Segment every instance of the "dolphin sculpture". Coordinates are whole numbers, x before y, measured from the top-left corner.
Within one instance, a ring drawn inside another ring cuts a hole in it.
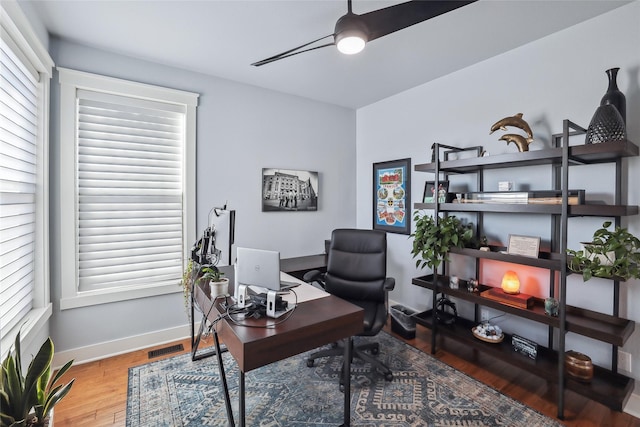
[[[504,118],[495,123],[491,128],[490,134],[498,130],[507,131],[507,126],[516,127],[526,132],[529,138],[533,138],[533,134],[531,129],[527,122],[522,119],[523,113],[517,113],[516,115]]]

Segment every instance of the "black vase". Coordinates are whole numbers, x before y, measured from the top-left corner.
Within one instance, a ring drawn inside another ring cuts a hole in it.
[[[626,138],[626,131],[625,124],[621,115],[617,108],[611,104],[607,104],[598,107],[589,125],[586,135],[585,144],[591,144],[625,140]]]
[[[618,89],[617,82],[617,74],[620,68],[612,68],[605,71],[609,80],[608,89],[601,100],[601,106],[608,105],[612,105],[616,107],[620,114],[625,124],[626,124],[626,99],[624,94]]]

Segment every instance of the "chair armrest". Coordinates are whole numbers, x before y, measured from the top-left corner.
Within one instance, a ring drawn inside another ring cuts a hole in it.
[[[323,290],[325,287],[325,274],[327,273],[324,273],[318,270],[310,270],[303,275],[303,280],[308,283],[312,284],[314,283],[318,283]]]
[[[383,286],[386,291],[390,291],[394,289],[395,287],[395,278],[389,277],[387,277],[384,282]]]

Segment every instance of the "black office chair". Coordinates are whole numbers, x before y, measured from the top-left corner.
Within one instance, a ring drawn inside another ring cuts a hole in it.
[[[333,231],[328,252],[327,272],[323,273],[316,270],[304,274],[305,282],[317,282],[328,292],[363,308],[364,312],[364,330],[358,336],[374,336],[384,327],[388,316],[388,292],[394,289],[396,279],[386,277],[386,233],[378,230],[338,229]],[[382,373],[388,382],[394,378],[389,368],[373,356],[379,353],[379,347],[377,342],[354,346],[352,356],[368,362]],[[307,358],[307,366],[312,367],[316,358],[343,355],[343,349],[336,344],[332,348],[320,350]]]

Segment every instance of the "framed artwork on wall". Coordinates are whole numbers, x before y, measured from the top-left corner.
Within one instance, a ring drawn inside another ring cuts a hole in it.
[[[400,234],[410,234],[410,223],[411,217],[409,213],[411,188],[410,190],[411,158],[402,159],[377,163],[373,163],[373,228]]]
[[[318,172],[313,171],[262,168],[262,212],[268,212],[279,211],[283,212],[302,211],[317,211],[318,207]]]

